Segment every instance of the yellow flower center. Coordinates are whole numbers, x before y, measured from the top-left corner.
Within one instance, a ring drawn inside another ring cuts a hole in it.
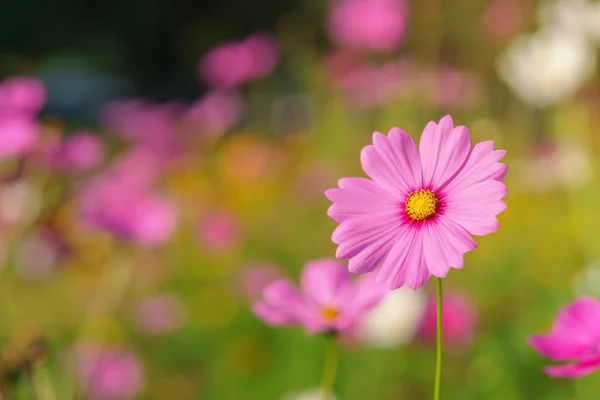
[[[329,306],[327,306],[323,308],[321,312],[323,319],[327,321],[327,322],[331,322],[332,321],[338,317],[340,313],[337,308]]]
[[[415,221],[420,222],[434,215],[436,211],[437,204],[439,200],[433,192],[429,190],[421,189],[411,193],[405,201],[405,210],[409,217]]]

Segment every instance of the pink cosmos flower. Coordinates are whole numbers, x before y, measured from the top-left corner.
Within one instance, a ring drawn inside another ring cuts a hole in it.
[[[222,211],[211,211],[202,218],[198,226],[198,238],[201,244],[204,249],[213,252],[221,252],[229,250],[236,246],[239,242],[241,233],[238,221],[234,215],[228,212]]]
[[[443,316],[443,325],[444,341],[453,346],[458,347],[463,347],[469,345],[472,341],[476,320],[476,311],[474,305],[462,293],[454,291],[449,291],[444,293],[442,310]],[[435,340],[437,329],[437,302],[435,296],[430,296],[423,318],[419,327],[419,335],[426,340]]]
[[[225,43],[212,50],[201,59],[199,67],[200,74],[207,83],[215,87],[234,87],[268,75],[275,69],[279,58],[279,50],[276,42],[269,34],[257,33],[239,42],[234,41]]]
[[[175,295],[166,293],[157,295],[144,299],[137,306],[137,323],[139,330],[149,335],[163,335],[174,331],[180,327],[183,322],[184,316],[182,305],[180,301]]]
[[[329,32],[334,42],[341,46],[359,49],[387,52],[392,51],[400,44],[405,34],[407,22],[407,7],[404,0],[341,0],[334,2],[329,17]]]
[[[226,132],[229,128],[240,120],[242,116],[244,107],[244,101],[242,96],[238,92],[219,90],[214,90],[209,92],[193,104],[184,117],[185,124],[194,131],[201,133],[204,137],[212,138],[217,137]]]
[[[52,146],[46,150],[46,158],[50,166],[59,171],[70,172],[79,172],[88,170],[96,166],[102,160],[104,153],[103,144],[95,134],[86,132],[78,132],[69,137],[61,143]]]
[[[326,195],[333,203],[327,214],[339,224],[332,237],[333,242],[339,245],[336,254],[337,258],[349,258],[349,270],[354,273],[369,272],[382,265],[376,280],[386,282],[390,290],[406,285],[417,290],[432,276],[445,277],[451,267],[463,268],[463,253],[477,248],[472,235],[486,235],[496,230],[499,226],[496,216],[507,207],[501,199],[508,191],[502,181],[507,171],[507,166],[498,162],[506,152],[502,150],[494,150],[492,140],[471,146],[469,131],[465,126],[454,126],[451,116],[445,116],[438,124],[431,122],[425,127],[418,148],[412,138],[404,131],[393,127],[387,136],[375,131],[372,145],[366,146],[361,153],[361,163],[369,178],[343,178],[338,182],[339,188],[326,190]]]
[[[131,240],[147,246],[159,245],[167,241],[173,233],[176,227],[178,219],[177,212],[169,202],[161,196],[150,191],[150,188],[139,185],[137,181],[128,179],[128,174],[121,175],[108,171],[93,179],[80,193],[80,215],[83,220],[94,228],[106,230],[121,238]]]
[[[138,395],[144,385],[144,372],[141,364],[136,355],[127,349],[109,348],[100,348],[95,345],[87,344],[77,348],[75,354],[75,363],[77,375],[87,398],[94,400],[122,400],[131,399]]]
[[[584,295],[560,310],[556,320],[548,335],[534,335],[529,337],[529,342],[536,350],[554,360],[563,362],[573,361],[564,365],[546,367],[545,371],[548,375],[556,377],[573,378],[588,374],[597,369],[600,364],[600,302],[593,298]]]
[[[319,259],[306,264],[303,270],[301,280],[301,291],[299,292],[291,281],[287,279],[278,280],[268,285],[263,292],[263,299],[254,304],[253,311],[261,319],[270,325],[302,325],[306,331],[312,334],[320,332],[334,331],[341,333],[349,331],[352,327],[365,312],[377,305],[387,292],[384,286],[375,282],[373,276],[367,275],[353,282],[345,266],[337,260],[331,259]]]

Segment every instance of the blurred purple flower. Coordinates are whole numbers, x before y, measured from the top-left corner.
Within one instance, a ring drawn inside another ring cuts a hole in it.
[[[93,400],[119,400],[132,399],[140,393],[144,386],[144,372],[141,362],[133,352],[127,349],[109,348],[100,348],[94,345],[89,344],[78,347],[75,351],[75,363],[77,376],[84,391],[86,398]]]
[[[223,211],[210,211],[201,219],[197,229],[198,238],[202,247],[209,252],[222,252],[227,251],[233,248],[239,243],[241,233],[239,223],[236,217],[231,213]]]
[[[176,228],[178,217],[177,212],[167,200],[153,192],[139,180],[137,175],[133,175],[128,171],[121,172],[109,170],[93,179],[80,193],[80,216],[87,223],[95,228],[107,230],[119,237],[150,246],[162,244],[170,238]]]
[[[204,80],[213,87],[233,87],[244,84],[250,81],[267,76],[275,69],[279,58],[279,48],[274,38],[267,34],[257,33],[239,42],[233,41],[225,43],[213,49],[200,60],[199,71]]]
[[[238,290],[246,299],[255,300],[259,298],[266,286],[282,276],[281,268],[273,263],[257,263],[246,266],[239,272],[237,284]]]
[[[139,330],[149,335],[161,335],[171,333],[180,327],[184,319],[184,315],[181,302],[174,294],[161,294],[146,298],[139,303],[136,310],[137,324]]]
[[[343,47],[348,47],[363,50],[390,52],[397,48],[403,40],[407,24],[407,6],[404,0],[341,0],[332,2],[332,7],[329,17],[329,32],[334,42]]]
[[[449,291],[444,293],[442,310],[443,316],[443,324],[444,340],[449,346],[460,348],[470,345],[472,343],[475,327],[477,314],[474,304],[465,296],[461,292]],[[419,327],[419,336],[424,339],[430,341],[434,341],[436,337],[437,327],[437,300],[435,296],[430,296],[423,318]]]
[[[219,136],[224,133],[241,119],[244,109],[244,98],[238,93],[233,91],[219,90],[214,90],[209,92],[192,104],[185,115],[184,120],[187,128],[195,133],[201,133],[204,139],[208,138],[212,139]]]
[[[60,143],[55,144],[44,150],[47,162],[50,166],[56,170],[64,172],[80,172],[89,170],[96,166],[102,161],[104,154],[104,147],[102,142],[95,134],[86,132],[77,132]]]
[[[38,125],[35,117],[44,104],[46,96],[43,84],[37,78],[18,77],[6,79],[0,83],[0,158],[22,155],[33,148],[38,134]]]
[[[560,310],[553,326],[548,335],[533,335],[528,338],[530,344],[538,351],[555,361],[562,362],[569,362],[566,364],[546,367],[545,371],[549,376],[568,378],[574,378],[589,374],[600,366],[600,351],[599,347],[600,337],[600,302],[590,296],[582,296]]]
[[[298,325],[303,327],[307,332],[312,334],[320,332],[335,331],[339,333],[350,332],[354,325],[364,313],[377,305],[388,291],[383,283],[375,283],[375,274],[369,274],[354,281],[344,264],[334,259],[319,259],[306,264],[302,272],[300,293],[289,279],[281,279],[270,284],[264,289],[263,298],[254,304],[253,311],[261,319],[270,325]]]

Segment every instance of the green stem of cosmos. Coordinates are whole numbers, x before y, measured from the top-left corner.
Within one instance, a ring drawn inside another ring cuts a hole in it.
[[[333,396],[333,391],[338,368],[339,358],[339,349],[336,340],[336,336],[332,335],[328,340],[327,346],[325,352],[325,358],[321,388],[321,392],[322,400],[330,400]]]
[[[434,391],[434,400],[440,400],[441,387],[442,371],[443,335],[442,292],[442,278],[437,278],[437,333],[436,366],[435,384]]]

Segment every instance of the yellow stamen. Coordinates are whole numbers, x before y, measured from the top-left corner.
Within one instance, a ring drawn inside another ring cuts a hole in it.
[[[322,316],[326,321],[330,322],[337,318],[338,317],[340,313],[337,308],[329,306],[327,306],[323,308],[321,312]]]
[[[434,215],[436,211],[437,204],[439,200],[431,190],[421,189],[411,193],[405,201],[405,210],[409,217],[415,221],[420,222]]]

